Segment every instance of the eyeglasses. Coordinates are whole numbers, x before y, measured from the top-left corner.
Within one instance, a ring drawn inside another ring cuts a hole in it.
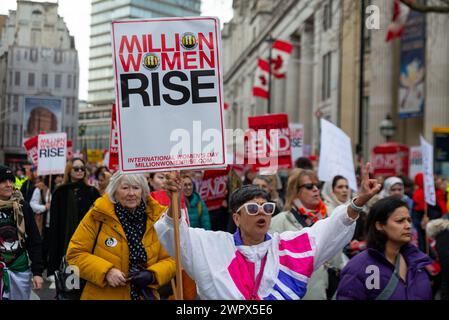
[[[85,167],[72,167],[72,169],[76,172],[81,172],[79,171],[84,172],[85,171]]]
[[[300,189],[304,187],[305,188],[308,190],[313,190],[314,187],[318,188],[316,189],[321,189],[321,183],[316,184],[314,183],[305,183],[307,184],[300,185],[299,188]]]
[[[276,204],[272,202],[267,202],[260,205],[257,203],[250,202],[252,203],[246,203],[241,206],[237,209],[237,213],[238,212],[244,207],[246,210],[247,214],[252,215],[257,215],[261,207],[263,212],[263,213],[267,215],[271,215],[274,213]]]

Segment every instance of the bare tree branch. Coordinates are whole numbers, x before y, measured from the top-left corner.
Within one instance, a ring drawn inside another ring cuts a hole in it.
[[[442,5],[427,5],[417,1],[411,0],[400,0],[400,2],[406,5],[413,10],[424,13],[436,13],[445,14],[449,13],[449,1],[445,0],[440,0],[441,4]]]

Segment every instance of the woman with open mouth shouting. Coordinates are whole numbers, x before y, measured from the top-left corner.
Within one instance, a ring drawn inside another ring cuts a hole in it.
[[[286,300],[301,299],[307,291],[307,283],[312,273],[326,261],[335,256],[350,240],[354,232],[356,220],[364,204],[380,190],[380,185],[368,176],[369,164],[367,164],[362,175],[362,183],[358,197],[352,200],[350,204],[339,206],[329,218],[318,221],[311,227],[304,228],[299,231],[289,231],[281,233],[267,234],[275,207],[267,192],[254,185],[247,185],[235,191],[231,196],[230,203],[234,221],[238,228],[234,235],[224,232],[215,232],[197,228],[189,228],[184,219],[180,219],[181,265],[196,282],[200,299],[268,300]],[[158,221],[155,226],[160,242],[174,258],[172,209],[170,208]],[[169,192],[178,192],[182,189],[181,178],[168,178],[166,187]]]

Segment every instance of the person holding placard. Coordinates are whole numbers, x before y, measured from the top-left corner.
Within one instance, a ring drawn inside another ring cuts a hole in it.
[[[149,300],[160,299],[156,290],[171,280],[175,273],[175,263],[161,245],[153,226],[160,216],[167,209],[150,196],[146,178],[141,174],[128,174],[118,171],[113,175],[104,195],[96,201],[79,225],[70,242],[67,253],[68,264],[79,268],[81,278],[88,280],[81,294],[81,300],[97,300],[101,299],[114,300]]]
[[[0,164],[0,300],[4,299],[13,300],[30,300],[31,289],[41,289],[43,283],[42,274],[43,270],[42,257],[42,241],[34,219],[34,216],[28,204],[24,202],[22,195],[19,190],[14,188],[15,177],[11,169]],[[31,259],[31,265],[28,264]]]
[[[62,259],[66,252],[69,242],[79,223],[95,201],[100,195],[96,188],[87,184],[86,167],[84,161],[79,158],[74,158],[66,163],[64,177],[64,182],[54,191],[50,205],[51,209],[50,214],[50,235],[49,264],[47,275],[53,275],[55,270],[59,268]]]
[[[297,231],[269,234],[268,230],[275,207],[267,192],[254,185],[244,186],[233,192],[230,199],[230,206],[233,213],[233,218],[238,228],[234,235],[224,232],[217,232],[196,228],[189,228],[182,218],[179,222],[181,257],[182,266],[197,283],[200,299],[272,300],[302,299],[307,290],[307,283],[313,271],[338,253],[351,238],[354,231],[355,223],[362,206],[381,189],[377,182],[368,178],[369,165],[366,166],[359,196],[348,205],[338,207],[330,218],[318,221],[313,226]],[[171,208],[156,222],[155,227],[160,241],[172,257],[175,256],[172,212]],[[182,189],[181,178],[167,180],[167,189],[171,192],[178,192]]]

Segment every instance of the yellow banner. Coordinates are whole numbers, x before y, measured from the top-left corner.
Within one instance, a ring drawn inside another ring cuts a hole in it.
[[[94,163],[96,164],[103,161],[104,151],[103,149],[87,149],[87,161],[90,163]]]

